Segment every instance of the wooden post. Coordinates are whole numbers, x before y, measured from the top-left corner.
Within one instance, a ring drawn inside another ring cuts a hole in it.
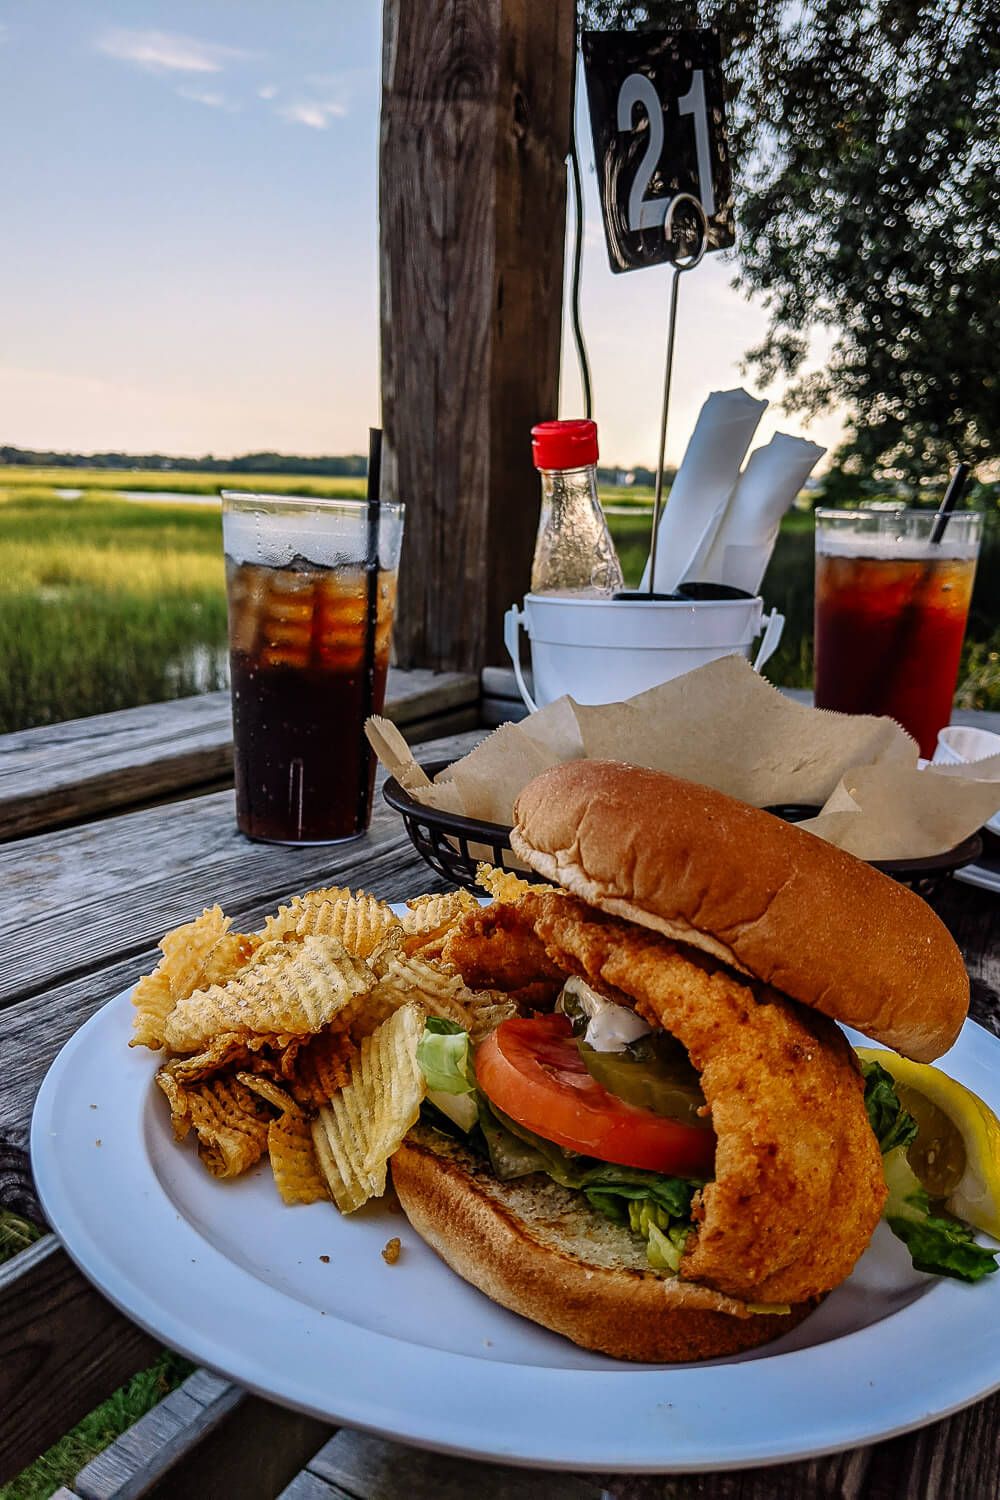
[[[383,493],[408,505],[395,640],[399,665],[475,671],[502,658],[502,611],[527,591],[540,488],[530,455],[530,426],[557,415],[566,201],[565,159],[570,139],[574,58],[574,0],[384,0],[380,186]]]

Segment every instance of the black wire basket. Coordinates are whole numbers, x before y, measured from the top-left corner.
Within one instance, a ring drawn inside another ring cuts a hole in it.
[[[394,777],[384,783],[383,795],[387,804],[401,814],[412,844],[432,869],[452,883],[474,891],[477,865],[484,862],[515,871],[533,883],[549,884],[542,876],[524,867],[510,848],[511,828],[429,808],[405,791]],[[930,895],[945,877],[982,856],[983,844],[980,835],[976,833],[948,852],[919,859],[870,862],[879,870],[924,896]],[[821,810],[817,805],[783,804],[763,809],[789,822],[801,822],[816,815]],[[425,764],[424,769],[431,779],[450,764],[447,760]]]
[[[513,870],[532,883],[549,884],[543,877],[520,864],[510,847],[511,828],[427,807],[403,789],[394,777],[384,783],[383,796],[388,805],[400,813],[414,847],[435,871],[454,884],[476,891],[475,878],[478,865],[484,863]],[[452,763],[448,761],[428,762],[423,768],[431,779]]]

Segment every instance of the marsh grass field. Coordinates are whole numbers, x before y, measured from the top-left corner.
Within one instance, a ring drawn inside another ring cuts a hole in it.
[[[219,492],[220,475],[120,474],[86,470],[0,469],[0,723],[0,733],[225,686],[226,619],[220,511],[204,499]],[[363,492],[363,481],[344,479],[297,481],[286,476],[254,476],[252,486],[241,474],[238,487],[355,496]],[[190,492],[195,503],[139,503],[119,498],[116,489]],[[82,491],[78,498],[62,499],[56,490]]]
[[[210,500],[224,487],[321,496],[362,497],[363,479],[153,471],[33,469],[19,466],[0,470],[0,733],[226,686],[226,621],[220,511]],[[786,519],[764,587],[765,599],[787,615],[786,637],[767,674],[783,685],[809,686],[812,672],[812,516],[795,510]],[[984,543],[960,682],[959,700],[963,706],[1000,709],[1000,513],[993,513]],[[629,584],[638,582],[649,542],[648,494],[608,490],[602,496],[613,508],[609,520]],[[147,493],[149,502],[123,499],[122,491]],[[191,495],[191,504],[173,499],[179,492]]]

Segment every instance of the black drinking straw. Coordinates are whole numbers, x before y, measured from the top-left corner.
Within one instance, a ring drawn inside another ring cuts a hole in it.
[[[937,545],[942,541],[950,516],[957,506],[965,489],[971,467],[966,463],[960,462],[951,477],[945,494],[936,515],[930,538],[931,543]]]
[[[891,687],[899,666],[899,654],[908,637],[927,590],[931,585],[936,565],[935,559],[928,559],[925,563],[909,600],[904,606],[899,616],[888,646],[877,668],[874,681],[884,698],[887,683]],[[959,463],[951,477],[945,494],[936,515],[929,540],[934,546],[941,543],[949,520],[964,491],[969,473],[969,464]]]
[[[365,564],[366,588],[366,623],[364,668],[362,677],[361,712],[358,729],[361,739],[361,752],[359,762],[358,809],[357,826],[359,832],[365,828],[372,752],[364,732],[364,724],[374,711],[374,697],[378,608],[380,489],[382,429],[370,427],[367,479],[367,526]]]

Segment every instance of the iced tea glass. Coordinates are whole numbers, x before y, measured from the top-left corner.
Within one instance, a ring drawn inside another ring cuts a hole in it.
[[[366,715],[380,713],[384,704],[404,506],[382,502],[371,514],[366,501],[223,492],[223,536],[227,584],[237,819],[240,830],[252,839],[275,843],[316,844],[341,841],[363,834],[370,822],[375,763],[363,731]]]
[[[953,513],[939,543],[931,542],[937,515],[925,510],[816,510],[815,703],[820,708],[892,717],[919,742],[921,756],[932,758],[940,730],[950,719],[979,546],[983,518],[976,512]]]

